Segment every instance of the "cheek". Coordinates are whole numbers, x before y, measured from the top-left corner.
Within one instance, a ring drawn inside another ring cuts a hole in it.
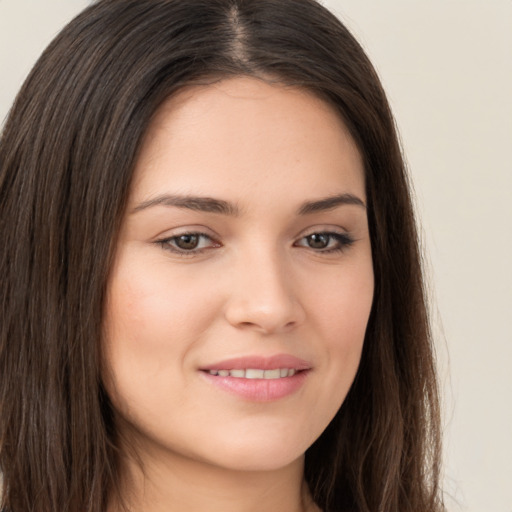
[[[373,269],[370,255],[365,256],[342,268],[328,279],[323,280],[323,286],[314,288],[311,301],[318,323],[330,345],[341,350],[349,350],[351,346],[362,345],[373,301],[374,287],[374,280]]]
[[[204,301],[197,301],[199,284],[197,280],[187,280],[178,276],[169,276],[161,265],[142,264],[135,258],[124,257],[121,253],[110,281],[105,313],[103,353],[106,369],[104,380],[113,401],[121,409],[125,409],[121,403],[140,403],[139,396],[145,390],[150,390],[155,400],[159,393],[168,393],[176,379],[180,378],[188,354],[200,340],[210,320],[214,306],[205,307]]]
[[[197,298],[204,295],[205,283],[200,279],[192,279],[185,273],[170,276],[165,266],[152,264],[143,260],[139,266],[136,258],[125,258],[117,263],[117,270],[111,278],[106,310],[106,323],[108,338],[112,344],[128,343],[143,350],[162,349],[180,349],[180,340],[187,339],[186,333],[191,333],[201,329],[201,323],[208,321],[208,316],[213,309],[213,305],[209,308]]]
[[[329,281],[325,281],[323,292],[318,289],[314,295],[315,329],[323,343],[324,349],[322,365],[323,371],[321,391],[318,399],[324,406],[324,421],[327,425],[342,404],[351,386],[359,366],[368,321],[373,301],[374,285],[373,271],[370,257],[359,260],[356,264],[340,269],[339,275]]]

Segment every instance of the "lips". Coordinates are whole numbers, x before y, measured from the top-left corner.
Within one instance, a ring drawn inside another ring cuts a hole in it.
[[[274,370],[279,369],[293,369],[297,371],[311,369],[311,364],[304,360],[288,354],[279,354],[270,357],[258,356],[250,356],[234,358],[221,361],[202,367],[201,370],[207,371],[214,370],[212,371],[242,369],[246,370],[249,369]]]
[[[311,364],[306,361],[287,354],[281,354],[270,357],[252,356],[235,358],[217,362],[200,368],[202,374],[208,382],[220,390],[228,392],[246,400],[260,402],[267,402],[281,399],[293,394],[301,388],[311,368]]]
[[[280,368],[264,370],[263,369],[251,368],[245,369],[239,368],[241,369],[223,370],[208,370],[208,374],[224,377],[229,377],[251,379],[276,379],[290,377],[299,371],[293,368]]]

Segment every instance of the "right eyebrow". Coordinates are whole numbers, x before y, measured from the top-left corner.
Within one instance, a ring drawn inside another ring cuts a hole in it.
[[[170,206],[185,209],[210,213],[214,213],[231,216],[239,216],[240,212],[239,208],[235,205],[226,201],[209,197],[204,197],[185,195],[174,195],[164,194],[140,203],[131,210],[131,214],[157,206]]]

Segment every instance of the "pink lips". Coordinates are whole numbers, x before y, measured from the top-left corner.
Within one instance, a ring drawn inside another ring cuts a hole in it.
[[[287,354],[281,354],[270,357],[258,356],[250,356],[234,358],[218,362],[202,367],[201,370],[220,370],[243,369],[254,368],[266,370],[270,370],[280,368],[292,368],[298,370],[306,370],[311,368],[311,364],[306,361]]]
[[[281,399],[294,393],[302,386],[311,368],[311,364],[306,361],[287,354],[281,354],[272,357],[252,356],[228,359],[201,367],[201,373],[208,382],[220,389],[236,395],[248,401],[267,402]],[[273,379],[256,378],[252,379],[228,376],[212,375],[209,371],[244,369],[274,370],[286,368],[296,370],[295,374],[291,376]]]

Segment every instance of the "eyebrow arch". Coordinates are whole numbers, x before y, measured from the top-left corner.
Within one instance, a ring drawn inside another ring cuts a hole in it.
[[[215,213],[232,216],[238,216],[240,212],[238,206],[223,200],[208,197],[184,195],[172,195],[164,194],[148,200],[144,201],[136,206],[131,213],[135,213],[152,207],[161,205],[166,206],[170,206],[204,212]]]
[[[298,211],[299,215],[305,215],[330,210],[342,205],[355,205],[366,209],[365,203],[358,197],[352,194],[347,193],[324,198],[319,200],[303,203]]]

